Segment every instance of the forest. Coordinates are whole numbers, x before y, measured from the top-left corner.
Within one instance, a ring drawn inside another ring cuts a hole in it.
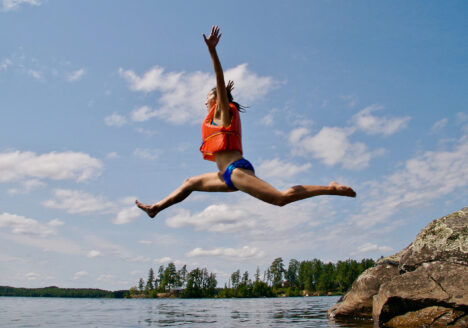
[[[54,286],[47,287],[41,288],[19,288],[4,286],[0,286],[0,296],[30,297],[58,297],[81,298],[123,298],[128,295],[128,291],[124,290],[120,291],[109,291],[98,289],[84,289],[61,288]]]
[[[165,266],[161,265],[156,275],[152,268],[149,269],[147,281],[140,277],[138,285],[130,288],[128,297],[145,297],[149,298],[162,297],[179,297],[192,298],[215,297],[264,297],[318,295],[335,295],[342,294],[348,290],[354,281],[363,271],[375,265],[375,261],[371,259],[364,259],[359,262],[355,260],[338,261],[337,263],[325,263],[318,259],[309,260],[300,262],[292,258],[286,266],[282,258],[276,258],[262,274],[258,267],[253,277],[248,271],[242,272],[238,270],[232,273],[228,281],[223,288],[217,288],[216,275],[205,268],[197,268],[188,272],[186,264],[178,270],[173,262]]]

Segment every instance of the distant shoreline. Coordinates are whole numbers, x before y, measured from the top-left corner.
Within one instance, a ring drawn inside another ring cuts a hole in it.
[[[0,286],[0,296],[7,297],[52,297],[75,298],[125,298],[128,294],[129,290],[109,291],[100,289],[84,288],[61,288],[54,286],[39,288],[21,288],[6,286]]]
[[[116,299],[131,298],[135,299],[148,298],[153,298],[143,295],[131,295],[129,290],[108,291],[106,290],[90,288],[62,288],[54,286],[38,288],[28,288],[4,286],[0,286],[0,297],[33,297],[56,298],[112,298]],[[282,297],[302,297],[325,296],[340,296],[343,294],[327,293],[320,294],[318,293],[311,293],[310,295],[306,294],[294,296],[288,296],[284,295],[278,296],[272,296],[273,298]],[[182,298],[169,293],[161,293],[165,296],[152,297],[155,298]],[[207,298],[243,298],[241,297],[204,297]]]

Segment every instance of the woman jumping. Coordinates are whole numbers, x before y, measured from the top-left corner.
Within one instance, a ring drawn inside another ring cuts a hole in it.
[[[216,47],[222,35],[218,26],[213,26],[208,38],[203,34],[204,39],[210,53],[216,77],[216,87],[209,92],[206,102],[208,113],[202,124],[202,135],[203,143],[200,149],[205,160],[215,161],[219,171],[200,175],[186,179],[183,184],[162,200],[151,205],[142,204],[137,199],[135,204],[153,218],[161,211],[187,198],[193,191],[216,192],[230,192],[240,190],[263,201],[274,205],[281,206],[300,200],[321,195],[334,195],[352,197],[356,196],[355,191],[349,187],[332,181],[328,186],[298,185],[283,191],[278,190],[255,175],[254,169],[250,162],[242,157],[241,124],[239,112],[243,109],[233,99],[231,92],[235,83],[229,81],[226,87],[223,70],[217,54]]]

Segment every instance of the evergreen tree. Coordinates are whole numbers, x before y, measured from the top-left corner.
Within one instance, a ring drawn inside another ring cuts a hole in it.
[[[150,292],[150,291],[154,290],[154,272],[152,268],[150,268],[146,285],[145,290],[146,292]]]
[[[164,273],[165,270],[163,265],[160,265],[159,269],[158,270],[158,289],[160,292],[164,292],[165,290]]]
[[[288,269],[286,272],[286,278],[290,285],[290,286],[295,288],[299,287],[299,281],[298,277],[300,264],[297,260],[293,259],[291,259],[289,263]]]
[[[140,278],[138,285],[138,289],[141,294],[144,290],[144,282],[143,278]]]
[[[268,269],[264,271],[264,278],[263,280],[268,284],[266,285],[271,285],[272,280],[272,276],[269,267]]]
[[[258,266],[257,267],[255,277],[255,282],[261,281],[260,280],[260,270]]]
[[[238,270],[233,273],[232,272],[231,279],[231,283],[233,288],[237,288],[239,284],[240,280],[240,270]]]
[[[177,274],[178,278],[178,282],[177,286],[180,287],[182,287],[186,285],[187,275],[187,267],[185,264],[178,272]]]
[[[311,290],[314,290],[319,291],[318,286],[319,280],[322,275],[324,266],[323,262],[317,259],[313,259],[312,262],[311,280],[312,286]]]
[[[283,261],[281,257],[280,258],[276,258],[272,263],[270,267],[270,271],[272,276],[272,279],[273,287],[281,287],[284,271],[285,271]]]

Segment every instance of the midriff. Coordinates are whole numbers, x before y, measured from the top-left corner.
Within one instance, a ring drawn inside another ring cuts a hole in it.
[[[227,168],[231,163],[240,159],[244,156],[238,151],[232,150],[230,151],[221,151],[217,152],[214,154],[218,168],[218,170],[222,173],[224,173]]]

